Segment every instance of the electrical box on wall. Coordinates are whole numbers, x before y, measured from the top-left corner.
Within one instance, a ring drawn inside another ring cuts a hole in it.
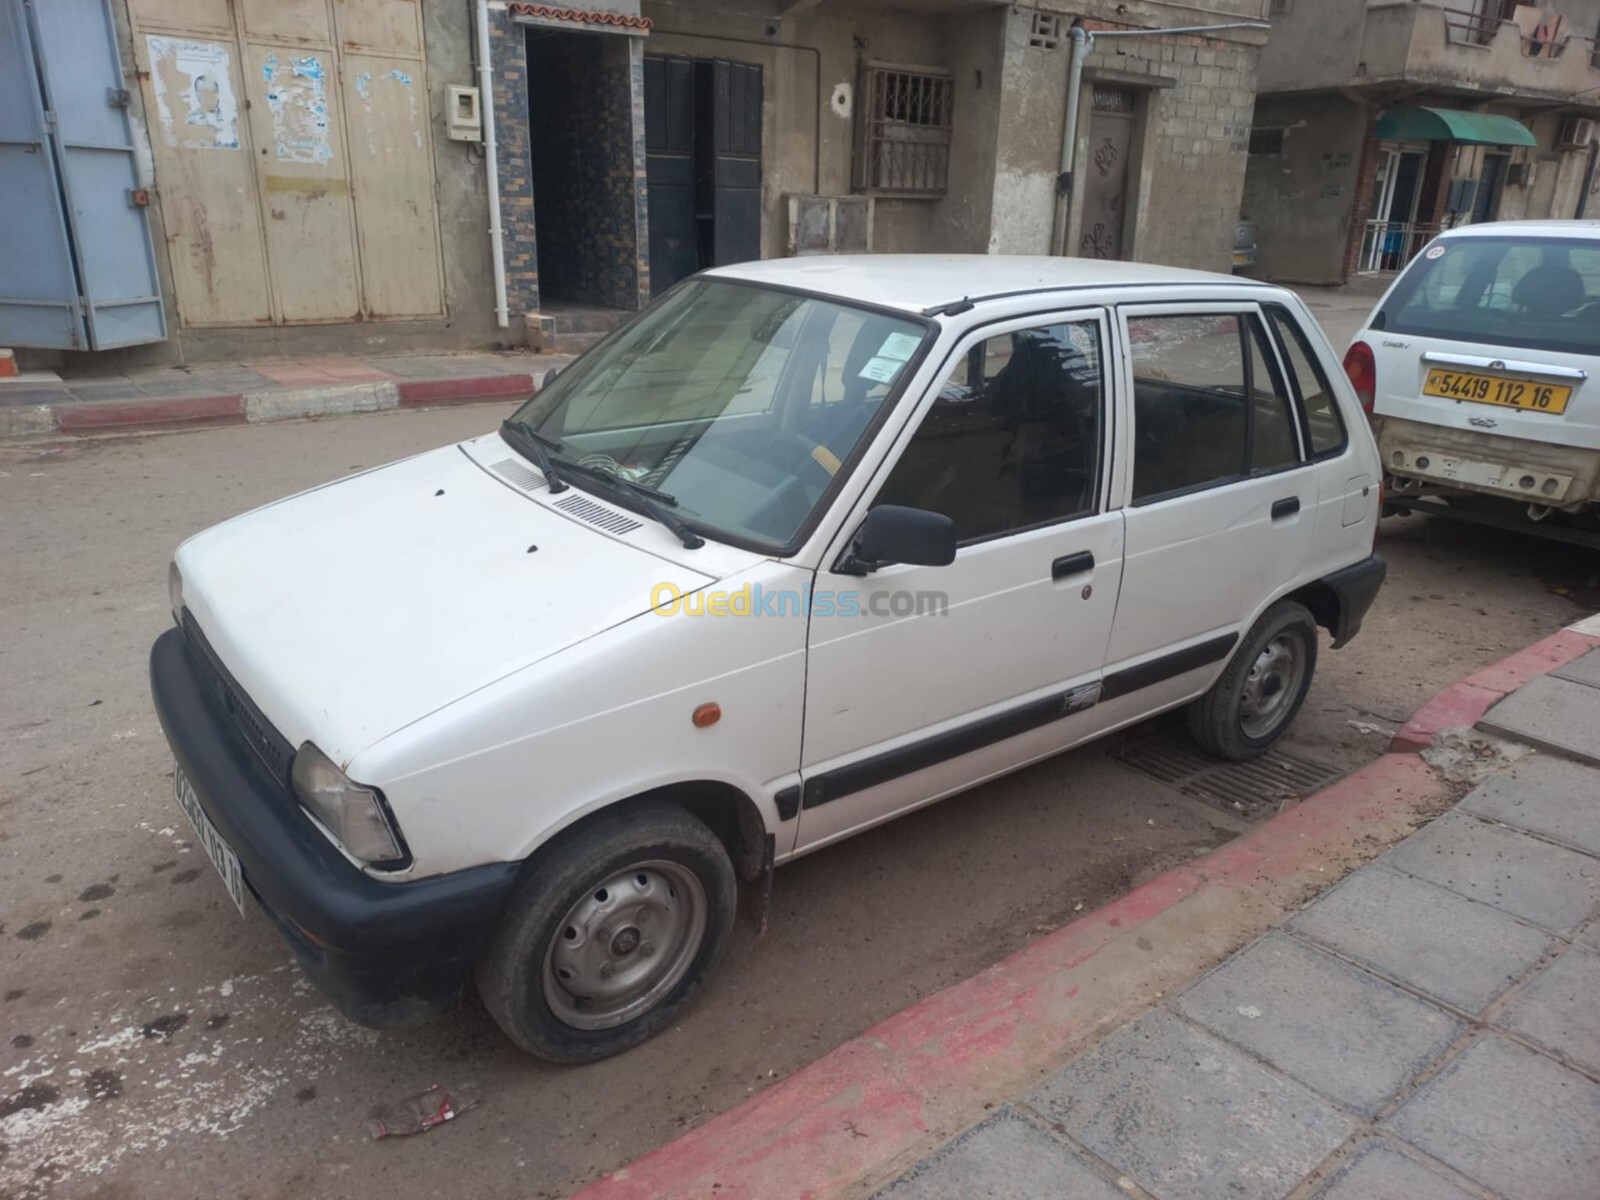
[[[482,121],[480,107],[480,93],[477,87],[450,85],[448,89],[447,132],[449,139],[476,142],[482,141]]]

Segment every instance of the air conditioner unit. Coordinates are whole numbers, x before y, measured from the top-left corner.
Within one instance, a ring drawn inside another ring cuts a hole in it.
[[[872,248],[874,207],[873,198],[859,195],[833,196],[792,194],[787,197],[789,226],[786,250],[789,255],[798,255],[869,252]]]
[[[1562,119],[1557,138],[1557,146],[1561,149],[1586,149],[1594,142],[1595,119],[1571,116]]]

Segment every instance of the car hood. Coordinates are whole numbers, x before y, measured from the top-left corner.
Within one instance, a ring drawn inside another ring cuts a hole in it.
[[[337,482],[234,518],[187,541],[177,555],[186,606],[219,659],[265,716],[294,746],[311,739],[342,766],[371,744],[479,688],[649,610],[653,587],[669,582],[687,593],[714,578],[592,527],[512,487],[453,445]]]

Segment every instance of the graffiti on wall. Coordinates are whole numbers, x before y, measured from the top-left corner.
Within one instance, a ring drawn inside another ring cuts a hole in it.
[[[199,149],[239,149],[237,101],[233,90],[229,47],[220,43],[150,35],[146,39],[151,68],[151,80],[157,105],[159,126],[168,146]]]

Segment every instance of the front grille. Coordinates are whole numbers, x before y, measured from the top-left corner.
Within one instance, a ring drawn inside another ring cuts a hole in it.
[[[295,749],[266,719],[221,663],[189,611],[185,609],[182,614],[182,628],[193,651],[191,658],[202,681],[224,710],[241,738],[251,749],[275,780],[285,785],[289,785]]]

